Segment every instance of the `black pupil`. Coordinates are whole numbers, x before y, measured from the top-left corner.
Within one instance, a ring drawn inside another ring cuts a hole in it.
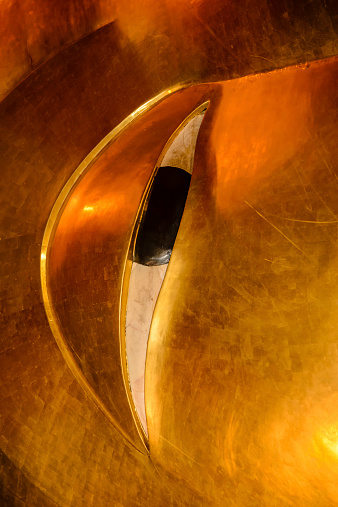
[[[134,256],[134,261],[144,265],[153,266],[165,264],[169,262],[183,213],[191,179],[191,175],[187,172],[176,167],[167,166],[165,167],[160,167],[154,179],[153,184],[148,201],[146,204],[147,208],[142,217],[136,241]]]

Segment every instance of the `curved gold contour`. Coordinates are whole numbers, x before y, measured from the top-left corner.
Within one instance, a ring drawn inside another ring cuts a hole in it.
[[[206,101],[201,104],[190,113],[177,128],[170,137],[163,148],[145,189],[137,211],[135,220],[133,224],[132,231],[125,259],[123,270],[123,280],[120,295],[120,353],[124,385],[127,394],[129,405],[131,409],[134,421],[141,439],[148,449],[148,439],[145,432],[138,415],[134,402],[130,386],[126,347],[126,313],[128,294],[132,264],[132,258],[136,240],[143,214],[145,211],[145,202],[147,201],[154,179],[166,153],[173,142],[183,129],[194,117],[198,115],[208,107],[210,101]]]
[[[63,209],[67,202],[70,195],[85,174],[97,159],[126,128],[143,114],[148,111],[154,106],[170,95],[187,87],[186,85],[177,85],[160,93],[142,105],[128,116],[108,134],[98,144],[87,156],[76,169],[67,182],[61,191],[52,209],[47,222],[42,241],[40,261],[40,272],[43,302],[50,327],[59,348],[70,369],[77,380],[86,393],[95,403],[125,440],[128,445],[139,452],[143,453],[133,442],[127,433],[107,408],[95,391],[89,384],[79,367],[76,363],[71,350],[67,343],[59,325],[49,294],[48,281],[48,258],[50,246]],[[132,404],[131,404],[127,387],[125,382],[128,401],[134,417],[135,422],[146,452],[148,452],[148,448],[143,436],[139,429],[139,424],[136,422]],[[124,383],[125,381],[125,374],[123,373]],[[122,371],[124,367],[122,360]]]

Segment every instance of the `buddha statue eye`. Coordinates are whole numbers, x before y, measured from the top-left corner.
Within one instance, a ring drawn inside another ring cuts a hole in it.
[[[138,421],[146,438],[148,434],[147,430],[145,392],[145,375],[147,344],[154,310],[167,270],[184,210],[190,186],[197,136],[208,104],[203,104],[184,121],[169,140],[150,179],[143,197],[134,229],[130,252],[131,266],[126,308],[125,313],[125,345],[122,350],[126,364],[125,372],[128,378],[125,382]]]

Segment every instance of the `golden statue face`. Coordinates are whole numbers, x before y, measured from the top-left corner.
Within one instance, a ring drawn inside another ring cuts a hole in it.
[[[210,505],[253,505],[256,500],[281,505],[314,498],[329,504],[337,499],[338,426],[337,229],[338,222],[337,177],[334,169],[338,146],[333,137],[335,114],[328,114],[336,89],[334,75],[336,64],[329,61],[226,82],[196,85],[169,95],[132,122],[96,157],[70,192],[55,220],[47,247],[46,293],[59,344],[77,379],[131,446],[149,454],[153,463],[169,482],[175,480],[175,493],[190,487],[198,506],[207,498]],[[191,113],[206,101],[210,102],[198,135],[191,182],[182,220],[153,315],[148,344],[145,374],[145,402],[148,436],[141,432],[130,391],[123,341],[129,277],[131,268],[130,247],[142,197],[169,138]]]

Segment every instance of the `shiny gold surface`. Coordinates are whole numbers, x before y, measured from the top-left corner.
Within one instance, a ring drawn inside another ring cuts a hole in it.
[[[222,0],[177,2],[101,2],[97,1],[51,2],[7,0],[1,3],[0,65],[1,97],[7,95],[0,105],[1,206],[0,211],[0,501],[3,505],[122,506],[328,506],[337,505],[337,327],[336,323],[337,159],[337,61],[333,58],[307,66],[307,62],[337,54],[335,1],[312,0],[227,2]],[[150,454],[145,456],[130,410],[120,368],[118,287],[122,286],[122,269],[134,220],[143,191],[165,142],[188,113],[204,100],[211,100],[199,140],[187,210],[155,315],[147,364],[146,392]],[[60,192],[79,165],[101,140],[141,105],[174,86],[199,85],[171,96],[128,127],[95,163],[97,173],[108,177],[82,187],[82,213],[64,213],[50,283],[60,324],[85,378],[138,450],[131,447],[82,388],[58,349],[45,314],[40,281],[41,244],[48,218]],[[253,77],[248,75],[300,63],[305,65]],[[114,188],[104,184],[114,174]]]
[[[338,415],[335,411],[337,393],[332,389],[337,382],[335,319],[336,200],[336,179],[332,168],[337,154],[332,135],[335,120],[327,117],[328,104],[334,104],[335,60],[220,84],[203,85],[178,92],[147,113],[108,148],[73,191],[59,221],[52,244],[48,269],[52,300],[63,333],[85,378],[136,446],[138,441],[123,410],[128,400],[116,364],[120,364],[118,336],[121,292],[130,242],[142,196],[170,135],[197,103],[210,99],[210,105],[200,132],[191,191],[168,271],[155,311],[146,370],[146,401],[151,459],[161,472],[176,476],[176,494],[184,494],[180,487],[195,490],[200,502],[248,504],[250,498],[262,503],[318,500],[318,485],[310,480],[314,472],[320,475],[327,502],[333,502],[337,491],[331,484],[336,482],[335,434]],[[109,278],[108,293],[102,292],[112,256],[116,267]],[[97,289],[93,292],[85,281],[94,266]],[[323,258],[331,259],[330,265],[319,275]],[[215,477],[221,474],[223,481],[215,486]],[[208,471],[210,479],[201,474],[201,467]],[[325,311],[321,308],[325,284]],[[325,105],[322,89],[329,91]]]
[[[133,73],[136,68],[152,74],[152,78],[161,83],[162,89],[168,88],[171,84],[208,81],[238,77],[251,73],[264,71],[335,55],[338,49],[337,36],[337,20],[335,0],[282,0],[271,2],[252,0],[241,2],[218,0],[173,0],[162,2],[151,0],[133,0],[128,2],[117,0],[81,0],[46,2],[27,0],[2,0],[0,10],[1,22],[0,43],[0,99],[7,95],[16,85],[56,54],[78,41],[86,35],[93,40],[97,37],[95,33],[115,32],[116,36],[114,43],[107,52],[98,49],[98,54],[110,59],[114,67],[116,63],[116,50],[120,61],[127,57],[125,63]],[[71,72],[76,72],[76,65]]]
[[[191,186],[184,215],[155,312],[149,340],[146,374],[146,398],[151,458],[164,472],[170,470],[182,488],[193,487],[201,505],[336,505],[338,497],[337,448],[338,413],[337,232],[338,225],[336,116],[333,110],[337,97],[337,63],[333,61],[302,68],[296,68],[222,84],[222,98],[218,105],[211,103],[200,132]]]

